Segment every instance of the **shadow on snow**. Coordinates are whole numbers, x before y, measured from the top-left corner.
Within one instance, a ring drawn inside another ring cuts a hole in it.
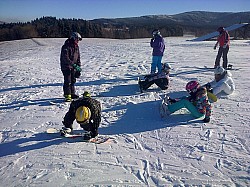
[[[75,140],[64,138],[56,137],[46,133],[37,133],[30,137],[25,137],[21,138],[8,142],[4,142],[0,144],[0,157],[11,155],[18,153],[35,150],[40,149],[51,146],[52,145],[56,145],[66,141],[69,142],[75,142]]]
[[[125,109],[126,112],[115,122],[110,124],[106,127],[101,127],[99,130],[100,134],[104,134],[111,135],[128,133],[130,134],[143,132],[155,130],[164,128],[169,127],[174,127],[174,126],[191,124],[197,121],[189,114],[173,114],[162,119],[159,113],[159,109],[160,101],[148,101],[150,102],[136,103],[137,104],[129,103],[123,106],[117,106],[110,109],[103,110],[103,112],[117,111]],[[103,121],[108,121],[104,117]]]

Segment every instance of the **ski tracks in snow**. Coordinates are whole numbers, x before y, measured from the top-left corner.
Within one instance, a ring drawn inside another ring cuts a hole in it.
[[[66,39],[40,39],[13,41],[2,44],[0,50],[1,73],[0,78],[2,80],[0,96],[0,117],[2,130],[0,136],[2,151],[0,174],[2,184],[10,186],[82,186],[82,184],[100,186],[188,186],[204,184],[208,186],[218,185],[233,186],[247,186],[249,182],[249,99],[246,93],[250,84],[249,77],[245,77],[243,82],[239,71],[234,72],[237,88],[236,93],[226,98],[220,98],[218,102],[213,104],[213,112],[210,124],[205,124],[198,120],[188,120],[185,110],[161,120],[157,109],[159,101],[166,93],[178,97],[183,95],[185,86],[188,81],[194,78],[204,83],[212,78],[212,72],[199,68],[210,63],[215,54],[208,53],[208,49],[212,48],[212,43],[207,42],[193,43],[188,42],[181,38],[166,38],[167,50],[162,62],[168,62],[172,65],[170,88],[166,91],[160,91],[155,85],[144,93],[140,93],[137,84],[137,77],[150,72],[151,56],[151,50],[148,39],[129,40],[85,39],[79,43],[80,47],[83,73],[76,83],[76,89],[79,95],[85,90],[89,90],[93,96],[102,102],[103,109],[100,133],[115,136],[115,143],[97,145],[52,138],[43,133],[48,127],[61,128],[63,117],[68,110],[69,104],[61,103],[63,78],[59,66],[60,48]],[[244,71],[249,72],[248,59],[247,55],[239,55],[241,63],[245,66]],[[239,56],[233,49],[230,53],[236,62]],[[240,47],[238,51],[243,50],[248,54],[249,48]],[[74,123],[74,128],[79,129],[79,125]]]

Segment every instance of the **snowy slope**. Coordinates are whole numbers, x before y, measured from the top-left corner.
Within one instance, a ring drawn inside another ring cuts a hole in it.
[[[138,92],[137,77],[150,71],[151,56],[150,39],[121,40],[101,39],[84,39],[80,44],[83,74],[77,82],[77,90],[79,94],[88,89],[95,98],[101,101],[103,109],[100,133],[115,137],[115,143],[96,145],[68,139],[62,139],[45,133],[46,129],[52,127],[61,128],[61,122],[70,104],[61,103],[63,77],[59,65],[60,48],[66,39],[33,39],[5,42],[0,43],[0,168],[0,186],[36,186],[40,187],[63,186],[238,186],[250,186],[250,147],[249,143],[250,135],[250,102],[249,91],[250,79],[248,75],[250,71],[249,58],[250,41],[231,41],[229,60],[238,70],[232,70],[237,89],[233,95],[221,97],[217,103],[213,103],[213,112],[211,122],[206,124],[194,119],[184,109],[165,119],[161,119],[158,110],[160,100],[166,94],[176,97],[186,94],[184,88],[188,81],[195,79],[204,84],[213,79],[213,72],[203,66],[213,66],[217,51],[213,51],[214,42],[188,42],[186,38],[165,38],[166,44],[166,51],[163,61],[168,61],[172,66],[171,85],[168,91],[161,91],[155,86],[150,88],[148,92],[142,94]],[[74,128],[80,132],[80,126],[74,122]],[[50,101],[57,102],[51,106]]]

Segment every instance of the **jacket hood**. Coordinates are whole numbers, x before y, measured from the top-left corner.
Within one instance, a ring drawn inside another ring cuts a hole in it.
[[[65,44],[74,44],[74,40],[73,40],[69,38],[65,41]]]

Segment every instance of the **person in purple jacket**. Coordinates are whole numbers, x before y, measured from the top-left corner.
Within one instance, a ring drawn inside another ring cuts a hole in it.
[[[161,73],[162,68],[162,64],[161,63],[163,55],[165,48],[164,40],[160,33],[161,32],[157,29],[156,29],[152,31],[153,38],[151,39],[150,46],[153,48],[151,69],[151,74],[157,73],[156,72],[156,68],[158,69],[158,73]]]

